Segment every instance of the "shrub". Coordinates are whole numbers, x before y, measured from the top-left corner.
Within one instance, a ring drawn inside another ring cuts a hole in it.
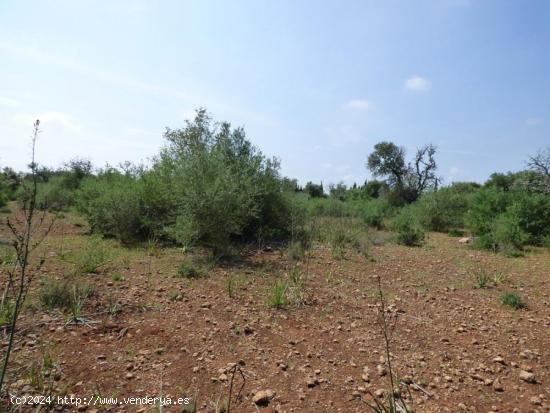
[[[468,228],[474,236],[491,236],[493,229],[493,224],[496,218],[501,214],[505,212],[511,201],[509,193],[489,188],[485,188],[476,192],[472,195],[470,207],[466,215],[466,224]]]
[[[392,222],[392,230],[397,232],[397,242],[402,245],[411,246],[420,246],[424,244],[426,235],[424,230],[418,221],[417,217],[414,214],[414,210],[410,207],[404,207],[401,211],[394,219]]]
[[[65,210],[74,203],[75,192],[73,188],[69,188],[66,186],[64,177],[60,176],[54,176],[46,182],[39,184],[37,195],[37,208],[45,210],[45,209],[58,211]]]
[[[464,225],[464,219],[469,207],[469,195],[456,190],[451,187],[447,187],[434,192],[423,195],[415,205],[420,223],[425,228],[432,231],[446,232],[455,228],[462,228]]]
[[[262,227],[276,227],[286,226],[288,221],[271,208],[269,204],[284,205],[281,182],[278,175],[278,162],[267,159],[246,139],[244,129],[232,129],[229,123],[214,124],[204,110],[199,110],[193,122],[187,121],[187,126],[179,130],[167,130],[165,137],[169,144],[162,152],[159,164],[171,169],[174,177],[174,191],[178,200],[175,221],[171,226],[172,234],[177,241],[185,245],[199,244],[210,248],[217,255],[227,254],[231,239],[248,238]]]
[[[384,220],[390,216],[393,212],[393,209],[387,199],[380,198],[354,204],[358,214],[368,226],[378,229],[384,228]]]
[[[201,272],[189,261],[184,261],[180,266],[178,269],[177,273],[177,277],[180,278],[199,278],[201,274]]]
[[[526,308],[526,304],[521,299],[520,295],[514,292],[507,292],[503,294],[502,295],[500,299],[500,300],[502,304],[512,308],[515,310],[520,310],[518,309]]]
[[[93,231],[109,237],[114,237],[123,242],[130,242],[134,240],[143,238],[147,232],[143,226],[141,206],[142,190],[141,182],[134,176],[113,170],[108,170],[95,177],[88,178],[83,183],[78,195],[77,208],[88,220]]]
[[[349,204],[339,199],[333,198],[311,198],[308,203],[309,212],[310,216],[317,217],[344,217],[352,215],[352,211]]]
[[[521,251],[523,247],[529,239],[529,235],[520,227],[519,217],[511,210],[508,211],[498,216],[495,220],[492,233],[495,245],[498,246],[498,250],[513,254],[516,251]]]

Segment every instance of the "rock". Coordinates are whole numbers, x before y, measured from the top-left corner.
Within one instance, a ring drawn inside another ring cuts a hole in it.
[[[495,379],[492,384],[493,389],[498,392],[500,392],[504,391],[504,387],[503,386],[500,382],[499,379]]]
[[[385,376],[387,373],[386,367],[380,364],[378,366],[377,364],[377,369],[379,376]]]
[[[385,392],[383,389],[377,389],[374,393],[375,396],[379,398],[383,397]]]
[[[471,237],[464,237],[462,238],[461,238],[457,241],[461,244],[469,244],[471,241]]]
[[[267,390],[262,390],[255,393],[252,400],[257,405],[264,406],[268,405],[271,400],[275,396],[274,392],[270,389],[265,389]]]
[[[308,388],[312,388],[319,384],[319,379],[318,381],[317,377],[309,377],[307,381],[307,386]]]
[[[505,365],[504,359],[502,357],[498,356],[493,359],[493,360],[495,363],[499,363],[500,364]]]
[[[523,370],[521,370],[519,374],[519,378],[523,381],[527,382],[528,383],[536,383],[536,379],[534,374],[530,372]]]
[[[531,404],[540,406],[542,405],[542,401],[540,397],[534,396],[532,398],[531,396],[530,402]]]

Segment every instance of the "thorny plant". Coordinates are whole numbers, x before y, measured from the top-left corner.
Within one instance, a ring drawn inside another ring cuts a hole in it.
[[[374,404],[367,403],[370,410],[374,413],[414,413],[413,407],[409,405],[402,393],[401,388],[403,383],[400,382],[392,364],[391,344],[397,323],[398,315],[397,311],[389,317],[387,314],[386,300],[383,293],[380,275],[376,276],[377,282],[379,303],[378,306],[378,317],[377,321],[383,338],[386,365],[388,370],[389,380],[389,388],[386,392],[386,397],[381,401],[369,391],[369,395],[373,398]],[[408,386],[404,386],[408,395],[407,399],[414,403],[413,399]]]
[[[3,395],[5,377],[7,370],[17,328],[17,322],[23,305],[35,275],[44,264],[45,258],[41,257],[34,271],[30,271],[30,258],[32,253],[42,242],[49,233],[55,221],[55,217],[51,219],[49,223],[46,222],[47,215],[45,210],[37,216],[37,207],[36,203],[38,183],[37,171],[38,167],[35,158],[35,151],[37,138],[40,131],[39,126],[41,122],[37,119],[33,126],[33,132],[31,136],[31,144],[30,183],[23,182],[24,196],[22,200],[22,217],[15,215],[12,222],[8,217],[6,224],[12,236],[12,244],[15,254],[15,259],[7,272],[7,280],[2,298],[3,301],[9,300],[15,303],[10,317],[8,331],[8,343],[5,351],[0,378],[0,395]]]
[[[237,394],[236,398],[236,402],[240,402],[242,399],[242,391],[246,383],[246,378],[240,364],[236,363],[229,371],[231,374],[228,399],[226,413],[230,413],[234,381],[236,374],[238,373],[242,379],[242,383]]]

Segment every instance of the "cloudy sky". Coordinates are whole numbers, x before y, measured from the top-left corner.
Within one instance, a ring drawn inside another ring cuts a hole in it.
[[[438,145],[440,172],[447,183],[456,180],[484,180],[491,172],[522,169],[527,155],[550,143],[550,2],[543,0],[306,1],[234,0],[230,1],[62,0],[0,0],[0,165],[24,169],[29,157],[29,137],[35,117],[43,122],[38,151],[39,162],[52,167],[75,157],[86,157],[98,165],[115,164],[125,160],[146,161],[162,146],[164,127],[178,128],[199,107],[206,107],[214,117],[245,128],[250,139],[267,155],[281,157],[283,173],[302,181],[361,182],[370,176],[363,165],[375,142],[389,139],[405,147],[409,154],[426,142]]]

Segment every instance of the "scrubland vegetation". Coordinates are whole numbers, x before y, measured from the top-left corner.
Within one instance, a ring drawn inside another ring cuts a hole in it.
[[[205,110],[198,110],[195,119],[187,122],[183,128],[165,131],[166,144],[149,165],[128,164],[97,169],[86,160],[72,160],[57,171],[31,164],[31,174],[19,173],[5,167],[0,175],[0,208],[15,231],[0,231],[3,292],[0,307],[0,327],[5,337],[15,337],[13,368],[5,370],[9,394],[70,394],[81,375],[77,367],[67,365],[83,342],[101,343],[90,361],[99,361],[96,382],[83,385],[93,391],[124,394],[131,380],[156,378],[151,353],[179,352],[192,361],[184,361],[187,379],[195,374],[203,384],[167,374],[165,379],[185,392],[202,390],[210,393],[193,394],[194,411],[248,411],[251,403],[259,406],[279,403],[280,410],[311,411],[303,388],[296,397],[284,393],[284,383],[274,392],[265,390],[261,367],[237,349],[243,337],[254,341],[251,349],[270,347],[262,362],[282,377],[309,374],[303,386],[310,391],[329,382],[351,390],[345,399],[329,391],[316,400],[318,411],[454,411],[464,405],[490,406],[500,400],[504,406],[524,405],[525,400],[500,398],[503,379],[510,382],[509,359],[477,374],[501,377],[480,379],[489,392],[472,404],[459,387],[465,380],[446,357],[461,357],[459,349],[447,351],[440,348],[446,326],[437,313],[434,326],[421,325],[416,333],[432,336],[431,358],[450,372],[441,378],[421,353],[423,341],[407,326],[399,327],[393,344],[393,324],[401,313],[414,318],[414,307],[423,308],[419,320],[431,311],[432,300],[458,317],[464,314],[449,306],[445,294],[461,291],[449,300],[464,300],[479,320],[458,330],[489,331],[482,311],[530,311],[543,305],[521,297],[526,287],[529,296],[545,302],[541,311],[548,311],[548,294],[533,286],[548,285],[548,248],[550,244],[550,149],[542,150],[527,160],[523,171],[492,174],[485,183],[457,182],[447,185],[437,175],[437,148],[429,144],[419,149],[408,162],[405,150],[390,142],[379,142],[366,158],[366,166],[375,178],[359,185],[308,183],[302,187],[296,180],[280,176],[278,159],[265,157],[247,138],[243,129],[213,121]],[[542,362],[540,352],[523,348],[534,330],[515,321],[519,316],[506,312],[497,333],[499,339],[510,323],[522,331],[516,341],[532,363]],[[101,364],[119,344],[127,346],[114,362],[124,385],[103,376]],[[342,340],[337,334],[353,334],[363,324],[364,338],[346,337],[353,346],[347,356],[332,348]],[[63,364],[52,361],[52,351],[35,351],[45,341],[57,343],[64,358]],[[377,378],[370,377],[366,352],[353,353],[369,345],[375,348]],[[167,341],[149,339],[157,348],[138,348],[140,336],[155,330]],[[531,378],[532,366],[522,366],[520,386],[532,382],[541,393],[540,378]],[[415,348],[415,366],[398,359],[406,341]],[[378,310],[374,318],[350,315],[357,300],[368,300],[358,311]],[[180,332],[178,344],[170,342],[171,328],[181,329],[184,322],[197,331]],[[235,391],[238,372],[244,372],[245,395]],[[498,345],[491,357],[512,356],[508,348]],[[18,295],[18,271],[27,271],[22,280],[23,295]],[[548,329],[531,348],[548,342]],[[214,370],[204,360],[226,360]],[[16,330],[13,320],[21,316],[24,327]],[[549,406],[549,401],[521,387],[531,395]],[[203,320],[205,314],[210,331],[192,318]],[[349,372],[361,362],[362,373]],[[412,377],[419,372],[436,378]],[[537,273],[539,278],[525,278],[529,272]],[[318,362],[323,368],[309,371]],[[44,362],[35,364],[40,352]],[[439,405],[453,410],[434,410]],[[10,246],[15,235],[16,251]]]

